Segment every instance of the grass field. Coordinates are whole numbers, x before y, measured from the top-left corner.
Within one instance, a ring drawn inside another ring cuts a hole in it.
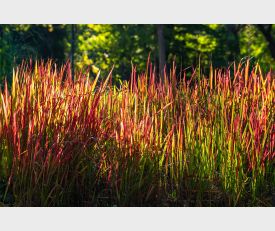
[[[188,70],[179,73],[174,65],[159,82],[151,63],[143,74],[137,74],[134,67],[129,82],[125,81],[120,87],[113,85],[111,74],[104,78],[98,76],[93,80],[84,74],[77,74],[72,82],[69,65],[58,68],[50,61],[46,63],[24,64],[15,70],[11,86],[6,83],[1,92],[0,107],[0,198],[2,206],[273,206],[275,190],[275,79],[271,72],[265,74],[261,72],[260,65],[250,66],[248,62],[241,64],[234,64],[226,69],[210,69],[209,73],[203,73],[199,70]]]

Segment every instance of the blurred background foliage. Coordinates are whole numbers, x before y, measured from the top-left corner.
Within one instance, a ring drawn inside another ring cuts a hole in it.
[[[243,58],[252,58],[253,62],[259,62],[266,71],[275,67],[275,25],[232,25],[228,24],[196,25],[134,25],[130,24],[124,25],[81,25],[0,25],[0,78],[10,78],[14,66],[21,63],[23,59],[46,59],[51,58],[59,64],[65,63],[68,59],[73,59],[74,68],[84,70],[89,69],[92,76],[100,70],[105,76],[114,64],[115,68],[113,74],[115,80],[125,80],[130,76],[132,65],[137,65],[138,71],[145,70],[149,53],[152,62],[156,65],[157,71],[167,63],[168,69],[174,60],[178,66],[184,68],[199,65],[208,69],[210,62],[216,67],[228,66],[234,61],[238,62]]]

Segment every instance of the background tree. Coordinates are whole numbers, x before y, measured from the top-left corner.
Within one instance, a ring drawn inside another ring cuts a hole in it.
[[[275,42],[274,31],[272,30],[273,26],[274,25],[268,24],[270,25],[259,25],[261,24],[257,25],[257,26],[259,29],[263,34],[268,44],[269,49],[271,53],[272,58],[275,59]]]
[[[165,45],[166,47],[164,36],[164,31],[163,33],[164,27],[164,25],[160,24],[159,24],[155,27],[157,27],[157,35],[158,45],[159,67],[159,72],[161,77],[163,78],[164,67],[166,62],[166,50]]]
[[[210,62],[217,67],[227,66],[234,61],[238,62],[243,57],[253,57],[252,61],[259,62],[264,69],[275,68],[275,30],[274,25],[220,25],[216,24],[204,25],[96,25],[48,25],[0,25],[0,78],[11,77],[13,67],[20,63],[24,59],[46,59],[51,58],[60,65],[70,59],[74,65],[73,69],[91,69],[91,75],[96,75],[100,68],[103,77],[108,73],[112,65],[115,65],[113,76],[115,81],[128,79],[132,64],[137,65],[138,71],[145,70],[148,54],[150,53],[151,60],[161,71],[166,63],[168,67],[174,60],[179,67],[197,66],[200,61],[201,67],[208,69]]]
[[[76,25],[72,24],[71,27],[71,73],[73,81],[74,79],[74,72],[75,66],[74,62],[75,48],[75,33]]]
[[[7,77],[9,81],[12,73],[12,68],[18,64],[22,62],[23,59],[46,59],[51,58],[59,64],[63,63],[67,58],[66,53],[66,49],[67,45],[66,43],[67,33],[65,25],[0,25],[0,80]]]

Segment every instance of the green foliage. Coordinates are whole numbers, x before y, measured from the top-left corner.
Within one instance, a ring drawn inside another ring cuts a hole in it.
[[[77,25],[78,36],[77,41],[76,64],[80,69],[86,67],[92,66],[92,71],[96,74],[99,68],[105,75],[109,71],[111,66],[114,65],[115,69],[114,78],[129,78],[131,63],[135,64],[139,64],[140,68],[145,68],[147,57],[150,52],[154,51],[155,47],[154,34],[154,27],[149,25]]]
[[[65,52],[66,44],[65,39],[67,36],[66,28],[65,25],[22,25],[0,25],[0,80],[7,78],[10,83],[12,74],[12,69],[18,64],[22,63],[22,60],[37,59],[41,59],[54,58],[56,63],[61,64],[65,61]]]
[[[174,61],[180,66],[184,68],[191,66],[196,66],[200,63],[201,67],[208,68],[210,63],[215,67],[229,66],[233,61],[238,61],[245,57],[253,57],[252,61],[256,63],[260,62],[265,70],[275,67],[275,63],[267,39],[257,25],[223,25],[219,24],[199,25],[177,25],[164,25],[164,35],[167,65],[169,69],[171,63]],[[158,46],[159,46],[156,33],[156,25],[89,25],[81,24],[75,26],[75,50],[74,55],[76,68],[80,70],[89,69],[94,77],[101,69],[101,76],[106,75],[113,65],[115,66],[113,77],[116,80],[129,78],[132,64],[137,65],[138,71],[145,69],[147,60],[149,53],[154,63],[158,66],[159,59]],[[11,79],[13,65],[20,64],[22,59],[46,59],[51,58],[60,64],[66,62],[71,56],[72,40],[71,29],[71,25],[57,25],[48,24],[44,25],[0,25],[0,78],[7,77]],[[271,26],[271,34],[274,39],[275,31],[275,27]]]
[[[213,28],[209,25],[178,25],[174,26],[170,26],[170,31],[167,32],[167,37],[170,33],[170,39],[167,40],[170,41],[168,51],[168,60],[172,61],[175,57],[183,66],[189,66],[193,64],[197,64],[200,56],[201,61],[206,65],[211,61],[211,55],[216,49],[218,45],[217,37],[216,39]],[[177,51],[178,48],[180,52]]]
[[[242,57],[246,56],[253,57],[255,60],[260,62],[262,67],[267,70],[271,67],[271,68],[275,69],[275,64],[274,60],[271,56],[270,51],[268,47],[268,45],[263,35],[258,29],[258,28],[252,25],[246,25],[240,32],[240,48],[241,46],[240,54]]]

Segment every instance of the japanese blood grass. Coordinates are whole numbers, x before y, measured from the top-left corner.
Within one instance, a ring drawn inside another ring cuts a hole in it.
[[[23,65],[14,72],[11,90],[6,85],[1,93],[0,108],[0,145],[1,177],[7,184],[2,200],[10,193],[14,198],[13,205],[30,206],[113,206],[146,206],[185,205],[210,206],[271,205],[275,181],[274,164],[275,150],[274,95],[275,84],[274,77],[271,73],[263,75],[259,65],[252,67],[240,64],[226,70],[214,70],[211,66],[209,75],[205,76],[199,71],[194,70],[189,78],[187,73],[182,71],[180,79],[176,77],[176,66],[172,67],[169,73],[165,72],[163,82],[159,81],[150,63],[145,73],[138,75],[133,67],[130,82],[125,81],[120,87],[110,85],[111,73],[101,84],[98,77],[93,81],[83,74],[78,74],[73,82],[70,77],[70,70],[68,66],[64,66],[59,69],[51,62],[30,65]]]

